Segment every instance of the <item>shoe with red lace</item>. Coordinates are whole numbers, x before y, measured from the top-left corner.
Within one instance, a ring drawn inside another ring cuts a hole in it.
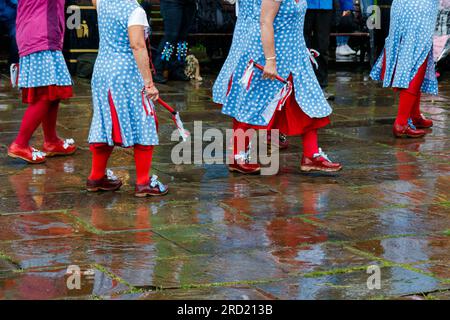
[[[151,178],[149,183],[144,185],[140,185],[136,184],[135,191],[135,196],[141,198],[149,196],[163,196],[167,194],[169,190],[168,186],[161,183],[156,175],[153,175]]]
[[[312,171],[335,172],[342,170],[342,166],[340,163],[336,163],[332,162],[324,152],[319,147],[319,152],[313,155],[313,157],[311,158],[304,156],[302,158],[301,167],[301,171],[308,172]]]
[[[120,189],[122,185],[122,181],[116,177],[112,171],[111,170],[107,170],[107,174],[102,178],[98,180],[94,180],[88,179],[86,183],[86,187],[87,191],[91,192],[106,191],[116,191]]]
[[[424,130],[420,130],[415,127],[410,118],[407,125],[399,125],[396,123],[394,123],[393,132],[394,136],[398,138],[402,138],[406,137],[411,138],[418,138],[422,137],[426,135],[426,133]]]
[[[16,158],[21,159],[31,164],[37,164],[42,163],[46,161],[46,154],[34,148],[29,146],[23,147],[13,142],[8,148],[8,156],[12,158]]]
[[[420,117],[414,118],[412,118],[412,122],[416,128],[422,129],[425,128],[431,128],[433,125],[433,121],[429,119],[428,119],[422,114],[420,114]]]
[[[67,139],[63,140],[60,140],[56,142],[45,142],[43,146],[43,150],[46,154],[47,157],[61,156],[65,156],[74,154],[76,152],[77,148],[73,139]]]
[[[256,174],[260,172],[261,171],[261,167],[259,164],[255,163],[250,163],[250,151],[246,151],[248,152],[242,152],[234,156],[233,164],[229,164],[228,168],[230,172],[238,172],[244,174]]]

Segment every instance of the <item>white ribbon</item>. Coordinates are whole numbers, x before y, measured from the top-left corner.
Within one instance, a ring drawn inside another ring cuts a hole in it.
[[[13,63],[15,64],[11,64],[10,69],[10,78],[12,87],[14,88],[18,85],[19,71],[19,64],[17,63]]]
[[[43,159],[46,155],[46,153],[40,151],[34,148],[32,148],[32,160],[35,161],[38,159]]]
[[[250,141],[247,152],[241,151],[237,154],[236,154],[234,158],[239,161],[244,161],[246,163],[250,163],[251,157],[251,143]]]
[[[68,149],[71,146],[75,144],[75,143],[74,139],[70,138],[71,139],[65,139],[63,146],[64,149]]]
[[[250,61],[248,64],[246,69],[242,77],[239,81],[240,84],[248,90],[254,73],[254,65],[253,61]]]
[[[161,193],[166,191],[166,189],[165,185],[161,183],[158,179],[158,176],[154,175],[152,175],[150,183],[150,187],[155,188],[153,187],[158,187]]]
[[[316,58],[320,56],[320,53],[316,50],[314,49],[310,49],[308,50],[311,62],[312,62],[316,69],[320,68],[319,67],[318,63],[316,59]]]
[[[322,157],[329,162],[332,162],[328,157],[322,150],[323,149],[319,148],[319,152],[314,154],[313,157],[314,158]]]
[[[281,110],[282,108],[285,104],[287,100],[292,93],[292,83],[288,81],[279,91],[269,103],[266,108],[265,108],[261,114],[261,115],[264,119],[266,122],[270,122],[273,116],[276,109]]]
[[[106,175],[107,173],[107,178],[110,180],[118,180],[117,176],[115,176],[113,171],[109,169],[107,169]]]
[[[185,129],[182,121],[180,117],[179,112],[177,112],[175,116],[175,120],[179,133],[183,140],[184,141],[186,141],[189,135],[189,132],[186,130]]]

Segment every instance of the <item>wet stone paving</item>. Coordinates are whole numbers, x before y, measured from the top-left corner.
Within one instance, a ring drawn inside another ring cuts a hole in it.
[[[140,199],[134,197],[134,166],[132,150],[116,149],[108,166],[125,182],[121,192],[90,194],[83,189],[90,169],[91,156],[86,141],[92,114],[89,81],[74,78],[76,97],[62,104],[58,124],[59,134],[65,138],[74,138],[81,147],[73,157],[49,159],[45,164],[31,166],[7,157],[6,149],[17,133],[25,106],[19,102],[19,92],[10,88],[6,74],[0,78],[0,299],[398,299],[450,299],[450,80],[442,80],[438,97],[423,96],[423,111],[436,125],[424,139],[394,139],[391,132],[397,100],[393,92],[384,90],[368,79],[367,71],[341,71],[332,72],[330,91],[337,92],[331,126],[320,132],[320,145],[333,159],[344,164],[344,171],[334,175],[300,173],[301,140],[291,137],[289,149],[280,152],[280,172],[273,176],[243,176],[229,173],[225,164],[196,164],[174,165],[171,160],[171,149],[177,143],[169,140],[173,127],[166,112],[158,108],[161,144],[155,151],[152,171],[171,186],[170,194],[164,198]],[[163,98],[180,110],[187,129],[192,130],[194,121],[203,120],[203,128],[229,129],[231,122],[211,100],[212,75],[201,84],[175,83],[159,86]],[[81,269],[80,289],[68,286],[69,266]],[[380,287],[367,286],[373,266],[378,266]],[[42,143],[42,133],[39,129],[32,142],[39,148]]]

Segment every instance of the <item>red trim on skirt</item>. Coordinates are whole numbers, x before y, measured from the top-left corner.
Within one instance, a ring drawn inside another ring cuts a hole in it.
[[[22,94],[22,99],[23,103],[29,104],[41,100],[53,101],[69,99],[73,96],[73,91],[72,86],[61,86],[51,85],[47,86],[28,88],[21,88]]]
[[[397,92],[401,90],[407,90],[411,93],[416,95],[421,92],[421,87],[423,83],[424,79],[422,77],[418,77],[418,75],[425,74],[428,62],[428,58],[427,58],[418,70],[418,71],[414,77],[411,81],[408,89],[393,87],[393,91]],[[381,74],[381,80],[384,82],[386,71],[386,50],[384,50],[384,54],[383,58]],[[393,75],[393,80],[395,76],[395,74],[396,68],[395,67]]]
[[[295,89],[294,87],[292,93],[287,100],[284,106],[281,110],[276,110],[272,119],[268,126],[260,126],[248,124],[247,127],[257,130],[260,129],[265,129],[269,130],[274,129],[278,129],[282,133],[288,136],[293,136],[302,135],[306,132],[324,127],[331,123],[329,116],[321,118],[312,118],[305,114],[295,99]],[[288,78],[288,81],[293,81],[292,73]]]
[[[108,91],[108,100],[110,108],[111,117],[112,123],[112,136],[114,144],[119,146],[123,144],[123,139],[122,141],[121,133],[120,124],[117,112],[113,101],[112,96],[110,91]]]
[[[118,146],[122,147],[123,146],[123,142],[121,132],[121,128],[119,119],[115,105],[113,100],[112,97],[111,91],[108,91],[108,100],[110,108],[111,117],[112,123],[112,138],[115,145]],[[153,114],[154,117],[156,129],[158,132],[159,126],[158,120],[156,114]],[[132,148],[130,147],[132,146],[128,147],[126,148]]]

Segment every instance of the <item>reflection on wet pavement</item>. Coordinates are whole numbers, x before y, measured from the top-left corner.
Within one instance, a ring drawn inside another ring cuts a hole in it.
[[[117,193],[89,194],[82,189],[89,170],[90,155],[86,141],[91,117],[90,82],[76,79],[76,97],[62,105],[58,126],[61,136],[74,138],[82,147],[73,158],[53,158],[43,165],[29,166],[6,157],[6,147],[17,133],[24,107],[3,76],[0,80],[0,249],[0,299],[349,299],[374,298],[448,299],[450,286],[450,141],[449,136],[450,82],[442,81],[440,97],[423,97],[423,111],[435,121],[435,126],[425,138],[416,140],[400,140],[392,138],[391,127],[396,112],[394,95],[368,80],[366,72],[339,71],[332,75],[333,85],[340,93],[335,101],[332,125],[320,134],[321,146],[336,160],[345,164],[345,170],[338,175],[301,174],[299,170],[300,140],[292,137],[290,149],[280,153],[280,173],[275,176],[249,177],[230,174],[224,165],[173,165],[170,159],[172,123],[161,111],[160,121],[161,145],[155,152],[153,172],[171,184],[171,194],[162,199],[137,199],[132,196],[134,177],[133,153],[129,150],[116,150],[110,166],[125,183],[123,190]],[[220,108],[211,102],[211,76],[201,85],[178,83],[161,86],[161,95],[181,111],[188,130],[192,130],[194,121],[203,120],[203,129],[213,128],[227,129],[231,121],[220,114]],[[367,286],[367,267],[372,265],[381,267],[381,290],[369,290]],[[69,289],[67,268],[72,265],[81,269],[80,289]],[[39,131],[32,142],[39,146],[43,141]]]

